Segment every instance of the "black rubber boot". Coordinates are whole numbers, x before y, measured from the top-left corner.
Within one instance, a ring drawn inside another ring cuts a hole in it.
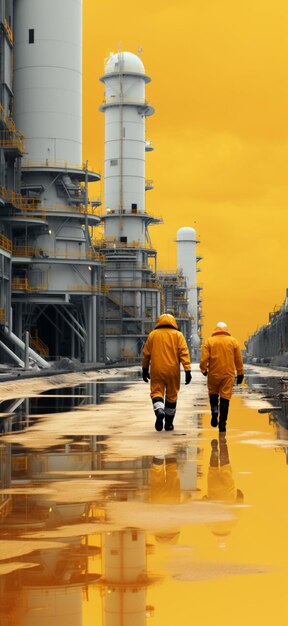
[[[165,429],[166,431],[170,431],[174,430],[173,419],[174,421],[174,416],[168,415],[165,414]]]
[[[156,417],[155,425],[155,429],[159,432],[163,430],[163,423],[165,415],[164,412],[164,399],[161,397],[154,397],[152,400],[154,413]]]
[[[155,425],[155,427],[156,431],[160,431],[159,432],[163,430],[163,423],[165,415],[163,410],[159,409],[155,411],[156,418]]]
[[[211,422],[211,426],[213,427],[217,427],[218,425],[218,395],[216,394],[212,394],[209,396],[211,411],[211,416],[212,414]]]
[[[226,423],[228,415],[229,407],[229,400],[224,398],[220,397],[220,405],[219,426],[219,432],[226,432]]]
[[[167,400],[165,400],[165,405],[164,409],[165,413],[165,429],[166,431],[170,431],[174,430],[173,420],[174,420],[176,409],[177,402],[171,402]]]

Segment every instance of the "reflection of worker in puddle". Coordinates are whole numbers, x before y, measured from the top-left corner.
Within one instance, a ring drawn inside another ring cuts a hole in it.
[[[149,499],[152,504],[176,504],[181,502],[181,491],[177,465],[175,456],[158,457],[154,457],[152,465],[150,469],[150,495]],[[155,536],[156,541],[160,543],[177,543],[180,533],[179,529],[173,529],[157,532]]]
[[[211,451],[210,462],[208,471],[207,486],[207,495],[204,499],[212,501],[219,501],[228,504],[242,504],[244,497],[243,492],[236,488],[231,468],[227,443],[225,433],[219,433],[219,445],[217,439],[211,440]],[[224,537],[230,534],[232,529],[235,524],[235,520],[221,521],[213,523],[212,530],[213,534],[220,537]]]

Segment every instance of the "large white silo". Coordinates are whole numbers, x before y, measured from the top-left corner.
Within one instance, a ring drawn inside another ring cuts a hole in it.
[[[14,219],[15,243],[14,250],[15,258],[21,250],[27,251],[25,262],[21,267],[18,257],[13,260],[13,279],[14,329],[17,336],[25,329],[37,334],[33,338],[39,346],[39,338],[50,358],[67,356],[90,362],[98,360],[97,351],[97,301],[102,261],[95,255],[91,240],[91,228],[101,222],[94,210],[97,200],[92,207],[88,197],[88,183],[98,181],[101,175],[88,170],[88,164],[82,164],[82,0],[14,0],[15,22],[14,103],[16,124],[25,135],[27,155],[23,158],[20,188],[23,198],[22,205],[29,208],[24,215],[23,224]],[[32,220],[34,211],[37,219]],[[24,282],[18,279],[24,276]]]
[[[81,163],[82,151],[82,0],[15,0],[15,62],[14,73],[15,119],[16,125],[26,135],[26,146],[30,161],[67,161],[71,163]]]
[[[177,252],[178,266],[179,270],[182,270],[184,276],[186,276],[188,281],[188,296],[189,300],[188,307],[188,312],[192,318],[192,329],[191,346],[195,353],[195,356],[200,344],[200,339],[198,333],[198,316],[197,277],[197,263],[196,246],[197,242],[195,229],[188,227],[182,227],[177,232]]]

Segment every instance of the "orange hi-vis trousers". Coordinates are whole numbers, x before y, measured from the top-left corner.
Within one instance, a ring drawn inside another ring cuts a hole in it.
[[[166,398],[166,401],[173,403],[177,402],[178,393],[180,388],[180,371],[178,366],[177,371],[173,371],[173,368],[168,374],[162,375],[159,373],[151,375],[150,388],[150,395],[152,399],[158,397]]]

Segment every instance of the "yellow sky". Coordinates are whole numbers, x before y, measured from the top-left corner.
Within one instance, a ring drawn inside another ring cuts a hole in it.
[[[91,166],[103,170],[104,146],[104,115],[97,110],[103,98],[103,86],[98,79],[103,72],[104,57],[119,47],[136,53],[139,46],[143,49],[141,57],[152,83],[147,86],[147,98],[155,108],[155,115],[147,120],[147,138],[153,141],[156,150],[147,156],[147,178],[154,179],[155,190],[147,193],[147,210],[163,217],[164,224],[150,228],[151,241],[158,250],[158,268],[175,269],[177,264],[175,237],[178,229],[183,226],[194,226],[201,241],[197,253],[203,257],[199,279],[203,283],[204,337],[210,333],[219,319],[226,321],[232,333],[242,341],[259,326],[267,322],[269,311],[284,301],[286,287],[288,206],[287,170],[288,166],[288,39],[287,35],[288,7],[287,0],[213,0],[156,0],[138,4],[127,0],[98,3],[94,0],[84,0],[83,101],[83,159],[88,159]]]

